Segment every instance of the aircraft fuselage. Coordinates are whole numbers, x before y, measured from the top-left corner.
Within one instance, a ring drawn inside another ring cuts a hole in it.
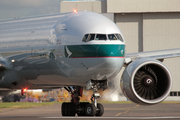
[[[96,13],[88,12],[79,12],[77,13],[72,13],[49,16],[36,17],[24,19],[20,19],[0,22],[0,52],[1,56],[0,58],[1,64],[6,70],[0,73],[1,75],[0,84],[0,88],[8,88],[21,89],[22,86],[27,86],[30,88],[36,88],[51,87],[63,85],[72,85],[85,86],[88,80],[110,80],[117,75],[120,71],[124,63],[125,49],[125,44],[124,39],[118,27],[111,21],[107,18]],[[121,38],[117,39],[119,34]],[[84,41],[84,37],[86,41]]]

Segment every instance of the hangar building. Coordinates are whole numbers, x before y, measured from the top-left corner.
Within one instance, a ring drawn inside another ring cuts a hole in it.
[[[126,52],[128,53],[148,51],[157,50],[167,49],[180,48],[180,0],[97,0],[99,1],[91,0],[86,1],[74,0],[68,1],[62,1],[60,7],[60,13],[68,12],[72,12],[74,8],[78,11],[84,11],[84,10],[97,12],[102,14],[108,17],[115,22],[122,32],[126,42]],[[164,63],[170,71],[172,75],[173,81],[173,86],[170,95],[174,97],[167,97],[172,99],[180,98],[180,79],[179,81],[180,76],[179,72],[180,68],[180,58],[171,58],[165,60]]]

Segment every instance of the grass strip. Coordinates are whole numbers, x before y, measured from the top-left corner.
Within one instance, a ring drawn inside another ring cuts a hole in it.
[[[119,101],[115,102],[111,101],[97,101],[100,103],[104,103],[107,104],[105,103],[110,104],[132,104],[134,102],[128,101]],[[164,101],[159,104],[180,104],[180,101]]]
[[[29,108],[41,106],[50,105],[54,105],[56,103],[61,104],[61,102],[46,102],[40,103],[24,102],[18,102],[20,103],[16,102],[11,102],[9,103],[0,103],[0,109],[5,109],[3,108],[18,109]],[[98,103],[111,104],[131,104],[134,102],[128,101],[120,101],[116,102],[108,101],[98,101]],[[180,104],[180,101],[164,101],[160,104]],[[86,101],[80,101],[83,102],[88,102]],[[0,114],[2,111],[0,110]]]
[[[109,101],[99,100],[98,103],[111,104],[130,104],[134,102],[128,101]],[[89,101],[79,101],[82,102],[87,102],[92,103]]]
[[[161,103],[166,104],[180,104],[180,101],[164,101]]]
[[[20,103],[16,102],[11,102],[9,103],[0,103],[0,109],[9,108],[17,109],[30,108],[35,107],[48,105],[52,105],[58,102],[48,102],[38,103],[24,102],[18,102]]]
[[[134,102],[128,101],[119,101],[113,102],[115,101],[98,101],[99,103],[110,104],[130,104]]]

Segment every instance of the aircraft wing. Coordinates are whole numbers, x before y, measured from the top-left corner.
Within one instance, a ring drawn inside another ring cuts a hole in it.
[[[156,59],[162,61],[167,58],[169,58],[180,57],[180,48],[178,48],[174,49],[161,50],[151,51],[143,52],[131,53],[127,53],[125,57],[125,63],[127,64],[135,60],[135,59],[144,58],[144,57],[149,58]]]

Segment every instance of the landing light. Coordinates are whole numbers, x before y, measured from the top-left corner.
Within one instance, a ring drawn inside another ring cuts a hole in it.
[[[75,13],[77,13],[77,10],[75,9],[72,11]]]
[[[27,88],[25,88],[24,87],[23,92],[26,92],[27,90]]]
[[[23,88],[21,91],[21,96],[24,96],[24,92],[25,94],[27,90],[27,88]]]

